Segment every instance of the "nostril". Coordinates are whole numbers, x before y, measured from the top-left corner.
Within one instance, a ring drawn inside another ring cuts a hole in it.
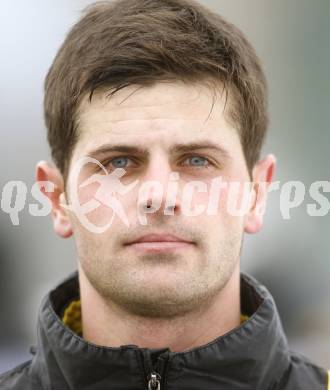
[[[152,207],[152,205],[144,205],[144,210],[153,211],[157,210],[156,209],[155,207]]]
[[[170,205],[168,206],[167,206],[165,211],[164,212],[165,215],[173,215],[173,214],[177,208],[176,205]]]

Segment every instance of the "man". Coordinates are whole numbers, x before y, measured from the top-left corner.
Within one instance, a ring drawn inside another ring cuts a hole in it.
[[[272,181],[276,158],[270,154],[260,160],[260,153],[267,127],[266,83],[256,53],[238,29],[195,2],[182,0],[120,0],[93,5],[71,30],[56,57],[45,81],[45,115],[49,141],[55,166],[42,161],[37,164],[36,177],[42,191],[51,200],[54,231],[63,238],[74,236],[78,260],[78,271],[69,276],[48,294],[41,304],[38,321],[38,345],[32,349],[32,359],[0,377],[0,389],[124,389],[180,389],[327,390],[328,372],[299,354],[290,351],[274,301],[267,289],[250,276],[240,271],[240,255],[244,232],[256,233],[261,229],[268,188]],[[245,203],[242,213],[232,205]],[[44,182],[53,183],[53,190],[46,189]],[[243,190],[247,182],[249,191],[247,199]]]

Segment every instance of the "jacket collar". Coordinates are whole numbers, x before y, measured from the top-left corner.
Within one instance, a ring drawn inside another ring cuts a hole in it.
[[[161,376],[160,389],[175,390],[226,389],[230,390],[239,389],[267,390],[273,388],[289,364],[289,355],[287,342],[275,303],[268,290],[250,275],[241,272],[241,308],[243,313],[249,315],[249,320],[206,345],[184,352],[172,352],[165,348],[156,350],[127,345],[116,348],[98,346],[83,339],[62,323],[61,319],[64,309],[71,300],[79,298],[79,284],[77,270],[54,289],[43,299],[38,316],[38,339],[37,352],[32,363],[32,372],[42,384],[43,388],[56,390],[69,389],[73,390],[89,389],[102,390],[108,388],[119,390],[128,390],[147,389],[151,373],[155,372]]]

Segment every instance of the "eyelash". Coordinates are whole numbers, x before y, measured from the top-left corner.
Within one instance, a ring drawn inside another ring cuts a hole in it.
[[[190,155],[186,155],[184,161],[185,161],[194,157],[196,157],[204,159],[206,162],[207,160],[207,165],[197,166],[193,166],[191,167],[196,168],[200,169],[202,168],[206,169],[209,169],[211,165],[214,165],[209,159],[203,156],[201,156],[197,154],[194,154]],[[128,156],[122,155],[124,156],[118,156],[106,161],[101,164],[106,167],[107,166],[113,161],[117,159],[124,158],[130,159],[131,160],[135,160]],[[123,168],[126,169],[127,169],[127,167]]]

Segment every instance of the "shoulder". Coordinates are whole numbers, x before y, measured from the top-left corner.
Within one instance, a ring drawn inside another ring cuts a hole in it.
[[[41,389],[41,387],[32,376],[30,371],[32,360],[29,360],[4,373],[0,374],[0,390],[37,390]]]
[[[307,390],[313,389],[314,390],[330,390],[329,374],[328,370],[314,363],[304,355],[294,351],[290,351],[291,354],[288,368],[280,379],[278,385],[274,390],[293,390],[297,389],[302,390],[306,389]]]

